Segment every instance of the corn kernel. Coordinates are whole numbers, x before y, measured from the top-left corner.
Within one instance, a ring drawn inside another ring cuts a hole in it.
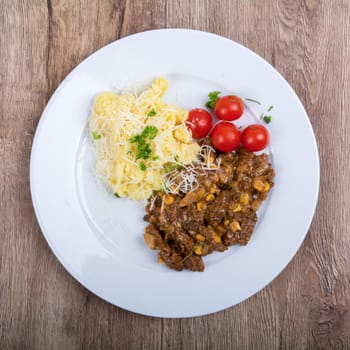
[[[238,204],[233,210],[233,212],[237,212],[241,211],[242,208],[240,204]]]
[[[235,220],[231,222],[230,227],[233,232],[240,231],[241,229],[240,223],[236,220]]]
[[[215,155],[212,153],[211,152],[209,156],[208,159],[209,157],[209,162],[212,163],[215,161]]]
[[[236,208],[237,204],[237,203],[234,202],[229,204],[229,208],[232,210]]]
[[[215,230],[220,233],[224,233],[225,232],[225,228],[219,225],[217,225],[216,227],[215,225]]]
[[[228,221],[230,220],[225,220],[224,223],[225,226],[228,226],[230,222]]]
[[[249,193],[241,193],[240,198],[240,203],[243,205],[247,205],[249,203],[249,199],[250,199]]]
[[[215,197],[214,194],[211,194],[211,193],[206,196],[206,201],[209,201],[207,202],[212,201],[216,198]]]
[[[212,194],[216,193],[217,189],[217,187],[214,183],[210,188],[209,192],[210,190],[210,194],[211,192]]]
[[[221,238],[219,234],[215,232],[213,235],[213,238],[214,242],[219,243],[221,242]]]
[[[164,204],[166,205],[170,205],[174,203],[174,198],[170,195],[168,194],[164,196]]]
[[[265,185],[263,191],[264,192],[268,192],[270,189],[270,184],[269,183],[265,183]]]
[[[257,211],[259,208],[261,204],[261,201],[257,200],[253,200],[251,204],[251,209],[254,209],[252,210]]]
[[[197,206],[197,210],[199,211],[203,211],[206,207],[206,204],[203,202],[198,202],[196,206]]]
[[[254,178],[253,182],[252,183],[252,187],[258,191],[261,192],[263,192],[265,187],[266,183],[262,181],[262,180],[258,178]]]
[[[196,255],[200,255],[199,256],[203,254],[203,249],[201,245],[195,245],[194,250],[194,252]]]
[[[196,240],[200,242],[204,242],[205,241],[205,237],[201,234],[196,234],[195,237]]]
[[[164,263],[164,261],[158,254],[158,264]]]

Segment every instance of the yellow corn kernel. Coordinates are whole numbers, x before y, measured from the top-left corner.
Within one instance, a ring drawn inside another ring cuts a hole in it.
[[[247,205],[249,203],[249,199],[250,199],[249,193],[241,193],[240,198],[240,203],[243,205]]]
[[[216,193],[217,189],[217,187],[214,183],[210,188],[209,192],[210,190],[210,194],[211,192],[212,194]]]
[[[199,255],[199,256],[203,254],[203,247],[200,245],[195,245],[194,249],[194,253],[197,255]]]
[[[254,178],[253,182],[252,183],[252,187],[258,191],[260,192],[264,192],[264,190],[266,183],[260,179],[258,178]]]
[[[166,205],[170,205],[174,203],[174,199],[173,196],[172,196],[168,194],[164,196],[164,204]]]
[[[196,240],[200,242],[204,242],[205,240],[205,236],[204,236],[201,234],[196,234],[195,237]]]
[[[206,201],[209,201],[207,202],[212,201],[216,198],[215,197],[214,194],[211,194],[211,193],[206,196]]]
[[[235,220],[231,222],[230,227],[233,232],[235,232],[241,230],[241,228],[240,223],[236,220]]]
[[[217,225],[216,227],[215,225],[215,230],[220,233],[224,233],[225,232],[225,228],[219,225]]]
[[[237,212],[241,211],[242,208],[240,204],[238,204],[233,210],[233,212]]]
[[[238,203],[233,203],[235,202],[229,204],[229,209],[233,210],[234,209],[236,208],[237,204]]]
[[[251,208],[252,210],[257,211],[259,208],[262,202],[258,200],[253,200],[251,204]]]
[[[264,192],[268,192],[270,189],[270,184],[269,183],[265,183],[265,185],[263,191]]]
[[[158,254],[158,264],[164,263],[164,261]]]
[[[213,238],[214,242],[219,243],[221,242],[221,238],[219,234],[216,232],[213,234]]]
[[[230,220],[225,220],[224,223],[225,226],[228,226],[230,222],[228,221]]]
[[[197,206],[197,210],[199,211],[203,211],[206,207],[206,204],[203,202],[198,202],[196,206]]]

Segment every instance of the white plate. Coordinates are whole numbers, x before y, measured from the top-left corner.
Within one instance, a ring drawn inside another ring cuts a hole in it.
[[[140,33],[119,40],[94,53],[75,68],[61,84],[50,100],[41,118],[34,140],[31,157],[30,180],[34,208],[43,233],[51,248],[61,263],[78,281],[92,292],[113,304],[128,310],[147,315],[163,317],[186,317],[203,315],[233,306],[257,292],[274,279],[290,261],[302,243],[311,222],[317,201],[319,182],[319,160],[314,134],[305,110],[293,90],[279,73],[265,61],[247,48],[220,36],[198,31],[179,29],[165,29]],[[149,250],[143,241],[143,204],[123,199],[117,199],[96,181],[93,172],[93,159],[86,133],[86,124],[94,95],[113,86],[126,87],[139,82],[144,83],[164,74],[170,80],[170,89],[165,98],[185,108],[202,107],[209,91],[233,92],[244,98],[253,98],[263,102],[261,106],[249,103],[259,113],[265,111],[269,105],[274,105],[272,112],[273,120],[269,127],[272,137],[272,154],[277,175],[274,188],[260,215],[258,224],[249,244],[244,247],[232,247],[227,253],[215,253],[205,258],[206,269],[204,273],[176,272],[156,263],[156,252]]]

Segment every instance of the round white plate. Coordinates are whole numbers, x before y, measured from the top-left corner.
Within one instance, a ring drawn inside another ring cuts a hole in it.
[[[163,317],[187,317],[203,315],[230,307],[253,295],[274,279],[290,261],[302,243],[311,222],[317,201],[319,182],[319,159],[314,135],[307,114],[293,90],[276,70],[256,54],[241,45],[222,37],[204,32],[180,29],[165,29],[144,32],[121,39],[99,50],[76,67],[61,84],[50,100],[41,118],[34,140],[31,157],[30,179],[33,204],[42,231],[51,248],[64,267],[85,287],[103,299],[122,308],[142,314]],[[170,87],[165,99],[185,108],[203,107],[208,91],[219,90],[225,93],[232,92],[244,98],[252,98],[261,101],[261,105],[247,102],[257,113],[266,112],[270,105],[275,106],[269,113],[274,118],[268,126],[272,136],[271,147],[276,176],[275,185],[269,199],[259,213],[259,222],[249,244],[244,247],[231,247],[227,253],[215,253],[205,258],[206,270],[202,273],[172,271],[156,261],[156,252],[149,249],[143,241],[143,204],[125,199],[116,199],[95,177],[93,171],[94,160],[86,128],[93,98],[99,92],[113,88],[127,88],[136,84],[145,84],[161,74],[169,79]]]

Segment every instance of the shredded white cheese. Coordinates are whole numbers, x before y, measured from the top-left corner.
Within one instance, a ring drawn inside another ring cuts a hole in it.
[[[215,150],[211,146],[207,145],[202,145],[198,156],[197,160],[188,166],[179,163],[180,169],[176,169],[164,175],[163,181],[164,183],[164,191],[168,193],[175,194],[181,193],[185,194],[191,191],[193,191],[199,187],[199,183],[197,179],[199,175],[206,176],[208,171],[215,171],[219,169],[221,161],[220,158],[215,158]]]

